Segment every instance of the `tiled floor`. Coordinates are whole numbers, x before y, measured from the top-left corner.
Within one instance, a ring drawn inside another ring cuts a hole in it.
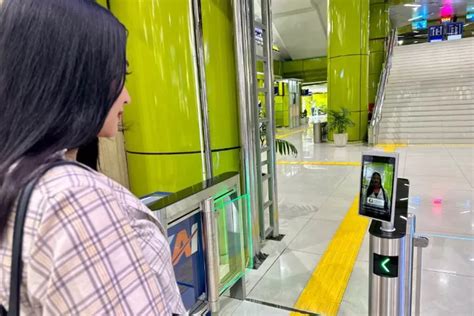
[[[430,246],[423,253],[422,300],[422,315],[445,315],[474,316],[474,146],[461,146],[411,146],[396,149],[400,154],[400,177],[407,177],[411,182],[409,210],[417,216],[417,230],[419,234],[426,235],[430,238]],[[267,241],[262,251],[270,255],[261,267],[248,273],[247,280],[248,297],[255,301],[269,302],[269,306],[247,301],[243,302],[227,298],[223,300],[223,315],[288,315],[289,311],[271,306],[293,307],[358,191],[360,167],[348,166],[298,165],[278,165],[278,178],[280,209],[280,230],[285,236],[282,241]],[[330,144],[313,144],[310,131],[306,131],[286,138],[300,149],[297,157],[278,157],[282,161],[332,161],[359,162],[362,152],[371,149],[362,144],[350,145],[344,148],[337,148]],[[339,315],[368,315],[368,274],[369,240],[366,234],[339,310]]]

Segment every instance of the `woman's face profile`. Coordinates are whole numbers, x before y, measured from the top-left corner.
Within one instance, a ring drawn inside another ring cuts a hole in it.
[[[111,137],[115,137],[118,131],[118,127],[120,122],[121,122],[125,104],[130,104],[131,100],[129,93],[125,86],[124,86],[119,96],[113,104],[107,116],[103,126],[98,136],[101,137],[105,137],[109,138]]]

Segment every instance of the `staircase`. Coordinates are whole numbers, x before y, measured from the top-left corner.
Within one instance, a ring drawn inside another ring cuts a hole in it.
[[[386,87],[379,132],[378,143],[385,144],[395,143],[410,144],[474,144],[474,37],[461,40],[419,44],[395,47],[392,62],[392,66]]]

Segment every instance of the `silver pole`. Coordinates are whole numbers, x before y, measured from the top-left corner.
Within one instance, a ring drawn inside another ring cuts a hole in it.
[[[257,208],[255,211],[258,225],[257,228],[259,235],[259,242],[265,240],[265,232],[264,203],[262,193],[262,185],[261,154],[260,150],[257,150],[257,146],[260,147],[259,131],[260,127],[258,119],[259,118],[258,97],[257,90],[256,67],[255,27],[254,25],[255,17],[253,0],[245,0],[246,9],[244,14],[247,18],[246,29],[246,33],[249,69],[248,67],[248,75],[250,87],[249,102],[249,111],[251,119],[251,134],[254,141],[254,146],[256,169],[256,175],[257,189],[255,193],[257,196]]]
[[[273,211],[270,218],[270,225],[273,229],[272,234],[275,238],[279,236],[279,222],[278,201],[276,165],[276,159],[275,140],[276,136],[274,106],[274,98],[273,87],[274,83],[273,72],[273,45],[272,22],[271,0],[262,0],[262,14],[263,24],[267,26],[267,30],[265,32],[266,40],[264,49],[268,58],[267,62],[265,66],[266,68],[265,88],[267,92],[266,106],[268,119],[268,128],[267,132],[271,135],[271,140],[267,146],[269,147],[268,158],[268,166],[271,170],[270,185],[273,189],[268,192],[273,196],[269,196],[269,200],[273,201],[272,207]]]
[[[413,303],[415,305],[414,310],[414,315],[419,316],[421,312],[421,287],[422,265],[422,256],[423,248],[428,247],[429,243],[429,238],[422,236],[416,236],[414,239],[414,246],[416,249],[416,268],[415,291],[415,295]]]
[[[219,251],[218,247],[217,224],[215,218],[215,214],[213,210],[213,206],[214,202],[212,198],[208,198],[202,202],[204,229],[206,256],[207,286],[209,309],[211,313],[217,313],[219,310]]]
[[[402,296],[403,303],[404,309],[404,315],[411,315],[412,309],[412,295],[413,281],[412,283],[413,275],[413,264],[414,246],[414,242],[416,227],[416,215],[409,213],[407,218],[407,222],[405,242],[405,256],[403,264],[404,264],[405,273],[404,278],[405,285],[404,286],[404,292]]]
[[[400,303],[400,296],[401,286],[400,278],[403,278],[403,275],[399,273],[398,277],[393,278],[382,277],[374,274],[373,258],[374,254],[385,256],[399,256],[403,253],[404,249],[403,241],[399,238],[384,238],[370,234],[370,241],[369,246],[370,250],[369,267],[369,316],[375,316],[384,315],[389,316],[404,315]],[[403,264],[401,261],[399,264]]]
[[[249,116],[250,136],[254,147],[253,149],[255,160],[255,178],[257,190],[253,192],[256,195],[257,207],[253,210],[255,219],[258,224],[255,228],[257,236],[259,236],[256,241],[259,245],[258,248],[260,248],[260,242],[265,239],[265,220],[263,207],[262,184],[262,171],[260,167],[262,164],[262,157],[259,150],[257,150],[257,146],[260,147],[260,138],[258,137],[260,127],[258,121],[259,114],[257,92],[257,70],[256,61],[255,32],[254,19],[255,21],[254,5],[253,0],[243,0],[245,9],[244,13],[244,17],[246,17],[245,24],[243,28],[245,37],[247,44],[247,62],[249,66],[247,70],[248,71],[249,97],[248,110]],[[254,253],[259,254],[260,250]]]
[[[414,299],[415,308],[414,308],[416,316],[419,316],[421,312],[421,303],[420,305],[421,299],[421,280],[422,260],[422,251],[423,251],[421,247],[417,247],[416,256],[417,254],[417,262],[416,267],[417,271],[416,278],[415,301]]]
[[[249,195],[251,220],[249,224],[251,225],[250,230],[252,233],[252,244],[253,250],[250,255],[253,256],[260,252],[260,247],[258,231],[252,228],[253,224],[258,222],[258,219],[255,215],[258,208],[255,192],[257,192],[256,181],[257,165],[255,161],[255,143],[252,134],[252,116],[249,112],[250,105],[249,104],[250,98],[249,69],[249,57],[248,42],[245,36],[247,32],[246,28],[247,22],[245,16],[245,1],[233,0],[234,28],[235,52],[237,79],[238,84],[240,139],[242,167],[242,174],[243,193]]]
[[[209,114],[207,98],[205,63],[203,40],[201,5],[201,0],[192,0],[192,14],[193,20],[194,40],[196,56],[197,72],[199,92],[200,113],[202,124],[201,130],[204,146],[204,153],[206,178],[210,180],[213,176],[213,169],[210,133]]]

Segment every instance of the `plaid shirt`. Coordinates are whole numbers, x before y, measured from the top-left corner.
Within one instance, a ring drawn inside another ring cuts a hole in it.
[[[185,313],[175,278],[168,243],[162,227],[143,204],[124,188],[103,175],[74,166],[67,165],[51,169],[40,181],[31,197],[25,225],[22,257],[24,262],[21,293],[21,314],[28,315],[164,315]],[[8,307],[14,216],[13,211],[0,240],[0,303]]]

